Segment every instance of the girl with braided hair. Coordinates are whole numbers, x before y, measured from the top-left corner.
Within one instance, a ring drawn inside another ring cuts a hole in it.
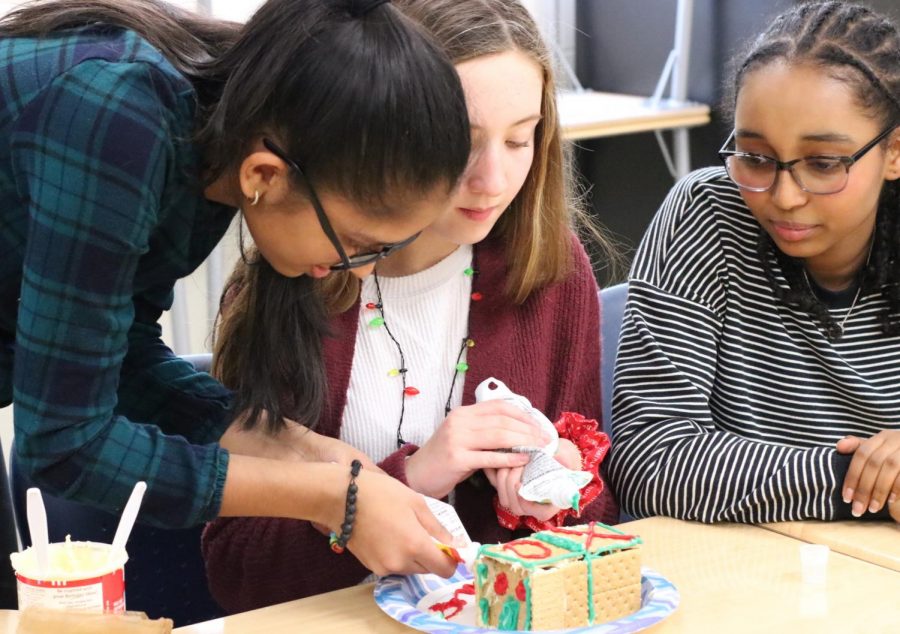
[[[737,58],[726,102],[735,126],[719,153],[726,167],[697,170],[675,186],[652,223],[633,264],[617,362],[613,407],[616,434],[610,472],[624,510],[636,516],[663,514],[693,520],[758,522],[890,515],[900,522],[900,145],[900,35],[896,25],[864,6],[842,2],[807,2],[783,14]]]

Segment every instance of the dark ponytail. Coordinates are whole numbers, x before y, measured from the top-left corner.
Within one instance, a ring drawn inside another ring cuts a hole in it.
[[[327,335],[327,315],[310,276],[290,278],[281,275],[253,249],[250,256],[242,257],[227,283],[222,297],[215,341],[213,375],[236,393],[232,410],[243,417],[243,427],[250,429],[264,420],[266,429],[273,433],[283,428],[285,418],[313,427],[317,423],[326,391],[325,373],[322,361],[322,337]],[[291,340],[282,339],[284,333],[290,333]],[[299,340],[301,347],[294,347]]]

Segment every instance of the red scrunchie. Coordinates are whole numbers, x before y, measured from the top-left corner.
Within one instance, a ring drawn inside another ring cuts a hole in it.
[[[593,478],[581,491],[579,510],[569,508],[561,510],[548,521],[540,521],[531,516],[519,517],[506,508],[500,505],[498,495],[494,496],[493,504],[500,525],[510,530],[515,530],[523,524],[533,531],[540,531],[562,526],[567,517],[581,517],[581,511],[597,498],[604,489],[604,484],[599,474],[600,465],[610,449],[610,442],[608,436],[599,430],[598,422],[592,419],[588,419],[577,413],[563,412],[555,426],[560,438],[569,440],[580,450],[582,458],[582,470],[590,472]]]

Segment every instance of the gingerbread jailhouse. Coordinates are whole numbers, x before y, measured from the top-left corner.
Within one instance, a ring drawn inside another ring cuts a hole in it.
[[[531,536],[506,543],[481,546],[475,567],[476,605],[479,625],[505,630],[551,630],[597,624],[617,619],[639,609],[641,598],[640,552],[641,539],[600,523],[591,523],[586,525],[559,528],[535,533]]]

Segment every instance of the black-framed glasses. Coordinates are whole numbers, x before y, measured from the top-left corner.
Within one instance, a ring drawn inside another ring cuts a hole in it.
[[[348,256],[336,234],[313,187],[311,182],[300,165],[292,159],[276,144],[268,138],[263,138],[263,145],[271,152],[277,156],[298,173],[309,191],[310,199],[321,227],[341,259],[341,263],[330,266],[330,270],[335,271],[347,270],[366,266],[386,257],[392,253],[408,245],[418,237],[419,232],[402,241],[383,245],[380,250]]]
[[[899,124],[893,123],[851,156],[816,155],[803,157],[789,161],[781,161],[769,156],[726,149],[735,138],[735,131],[731,133],[718,153],[725,166],[729,176],[740,188],[754,192],[766,192],[775,184],[779,170],[787,170],[796,183],[802,190],[812,194],[824,195],[838,193],[846,187],[849,177],[849,170],[855,163],[893,131]]]

